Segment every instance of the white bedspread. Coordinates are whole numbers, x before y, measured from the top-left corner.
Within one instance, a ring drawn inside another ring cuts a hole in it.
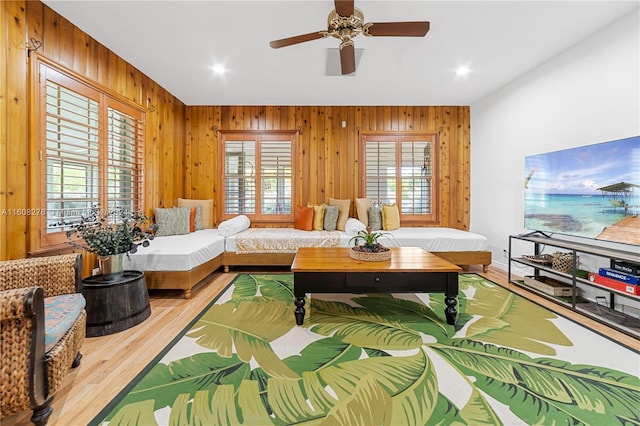
[[[140,246],[135,254],[129,254],[129,260],[125,255],[124,268],[129,270],[152,271],[188,271],[218,256],[224,252],[225,242],[217,229],[204,229],[188,234],[156,237],[147,248]]]
[[[385,235],[378,240],[381,244],[391,247],[420,247],[428,251],[436,252],[453,251],[481,251],[486,250],[488,246],[488,242],[487,238],[479,234],[452,228],[434,227],[403,227],[392,231],[379,231],[390,235]]]
[[[335,231],[306,231],[289,228],[251,228],[239,233],[232,238],[227,238],[227,241],[234,241],[234,250],[230,250],[228,243],[226,249],[229,251],[235,251],[238,253],[296,253],[298,248],[303,247],[326,247],[339,246],[341,239],[341,232]]]

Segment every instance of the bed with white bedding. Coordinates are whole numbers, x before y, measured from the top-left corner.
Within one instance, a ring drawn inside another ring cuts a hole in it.
[[[225,238],[225,250],[223,256],[224,271],[228,273],[230,266],[256,266],[279,265],[290,265],[299,247],[315,247],[348,246],[349,239],[353,236],[341,231],[306,231],[289,228],[250,228]]]
[[[187,234],[156,237],[148,247],[139,247],[137,252],[125,258],[124,269],[144,271],[148,289],[178,289],[183,291],[185,299],[191,297],[191,290],[195,285],[222,265],[222,256],[225,249],[225,239],[217,229],[204,229]]]
[[[491,263],[491,252],[487,250],[489,241],[482,235],[452,228],[432,227],[402,227],[392,231],[378,231],[386,234],[379,239],[380,244],[390,246],[420,247],[466,269],[471,265],[482,265],[485,272]],[[251,228],[225,238],[225,250],[223,256],[223,263],[226,273],[230,266],[245,265],[291,265],[297,249],[293,247],[291,239],[293,235],[318,233],[326,231],[302,231],[289,228],[266,228],[268,231],[257,232],[252,230],[265,228]],[[347,247],[354,234],[336,230],[339,234],[338,242],[332,245]],[[257,239],[262,235],[269,235],[269,239],[277,239],[267,243],[266,248],[260,249],[260,241],[251,241],[252,237]],[[285,250],[273,250],[284,247],[288,248]],[[281,243],[277,242],[278,237],[282,239]]]
[[[405,227],[390,231],[379,231],[385,234],[377,240],[383,245],[391,247],[395,246],[402,247],[419,247],[431,252],[464,251],[481,251],[486,250],[488,246],[488,242],[487,238],[479,234],[474,233],[451,228],[435,227]]]

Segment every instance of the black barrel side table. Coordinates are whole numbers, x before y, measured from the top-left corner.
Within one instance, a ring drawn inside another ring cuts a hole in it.
[[[147,288],[144,273],[140,271],[125,270],[121,277],[114,279],[107,276],[97,275],[86,278],[82,281],[82,293],[86,300],[87,324],[86,337],[94,337],[112,334],[128,329],[140,323],[149,317],[151,313]]]

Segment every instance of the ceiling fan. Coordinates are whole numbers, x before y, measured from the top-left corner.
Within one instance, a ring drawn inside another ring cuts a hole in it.
[[[335,8],[329,13],[327,30],[318,31],[273,41],[270,42],[270,46],[275,49],[331,36],[341,40],[340,47],[340,53],[341,71],[343,75],[354,73],[356,68],[355,51],[353,38],[360,34],[377,37],[384,36],[424,37],[429,30],[430,23],[426,21],[402,22],[384,22],[364,23],[364,15],[359,9],[354,7],[354,0],[334,0]]]

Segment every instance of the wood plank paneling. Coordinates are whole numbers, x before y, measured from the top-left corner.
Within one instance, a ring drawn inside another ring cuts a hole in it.
[[[146,186],[145,201],[147,214],[162,203],[172,204],[177,197],[184,195],[184,165],[185,109],[184,104],[132,66],[39,1],[0,1],[2,32],[0,36],[3,68],[0,74],[2,99],[0,106],[2,141],[0,148],[1,175],[0,180],[0,208],[23,209],[34,207],[30,189],[37,187],[34,170],[37,151],[34,126],[38,116],[29,112],[29,65],[26,58],[25,42],[33,38],[41,42],[42,46],[36,53],[93,82],[103,90],[149,110],[145,118],[145,178]],[[23,216],[6,216],[0,217],[0,259],[22,258],[37,248],[38,237],[35,221]]]
[[[329,198],[354,198],[362,196],[358,162],[359,134],[364,131],[414,131],[439,133],[440,176],[438,176],[438,196],[440,212],[440,225],[464,229],[469,227],[470,180],[469,163],[470,154],[469,107],[395,106],[264,106],[260,107],[226,106],[189,106],[186,133],[189,137],[189,142],[185,147],[185,174],[193,182],[206,182],[206,185],[186,188],[186,192],[195,198],[215,198],[219,183],[215,178],[219,173],[210,174],[221,161],[217,149],[217,136],[208,130],[212,119],[220,130],[237,130],[241,127],[245,130],[299,130],[296,177],[298,191],[295,195],[295,204],[319,203],[327,202]],[[248,112],[254,117],[265,117],[265,124],[260,120],[238,120]],[[218,223],[220,216],[216,209],[215,216]],[[342,121],[346,121],[346,127],[342,128]]]
[[[3,62],[10,65],[0,71],[2,94],[7,93],[0,100],[0,115],[5,119],[0,129],[5,137],[0,144],[0,163],[4,166],[0,178],[0,208],[26,208],[29,203],[29,188],[37,186],[32,173],[35,141],[31,135],[34,119],[29,116],[29,80],[24,42],[32,37],[43,43],[37,53],[94,82],[103,89],[147,109],[145,120],[145,209],[148,215],[157,207],[174,205],[178,197],[218,199],[221,160],[218,151],[218,130],[299,130],[295,203],[299,204],[327,202],[329,198],[355,198],[361,196],[362,187],[359,175],[359,136],[364,132],[399,131],[418,132],[439,132],[440,172],[438,179],[440,225],[469,229],[470,177],[469,107],[439,106],[245,106],[241,105],[213,106],[187,106],[135,68],[39,1],[2,1],[0,18],[8,30],[1,35]],[[36,230],[25,217],[2,216],[0,220],[3,232],[0,238],[0,259],[25,257],[37,244]],[[214,217],[219,220],[219,206],[214,205]]]
[[[4,259],[8,258],[7,247],[7,240],[5,234],[9,222],[7,214],[1,214],[6,211],[7,201],[7,181],[8,167],[6,167],[8,159],[8,145],[7,141],[8,131],[8,100],[6,95],[8,88],[7,76],[9,67],[3,65],[0,69],[0,166],[0,205],[0,259]],[[0,61],[4,64],[8,64],[8,39],[7,41],[8,31],[0,31]],[[7,21],[8,8],[4,6],[0,6],[0,25],[4,26]]]
[[[27,73],[27,52],[25,44],[25,36],[27,28],[26,6],[21,2],[9,2],[2,6],[6,7],[5,14],[5,23],[8,30],[7,37],[4,44],[6,64],[11,64],[6,71],[6,91],[2,91],[6,97],[6,141],[5,156],[2,169],[6,173],[4,189],[5,205],[6,211],[1,212],[6,216],[2,235],[5,240],[6,248],[5,253],[7,258],[21,258],[22,248],[26,246],[28,216],[24,213],[29,207],[27,178],[29,153],[27,120],[28,106],[27,82],[24,77]]]

